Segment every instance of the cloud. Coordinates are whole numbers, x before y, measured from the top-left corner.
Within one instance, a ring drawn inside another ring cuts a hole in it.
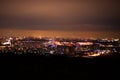
[[[105,26],[111,26],[112,29],[112,26],[118,26],[120,25],[119,21],[120,21],[120,13],[119,9],[120,5],[119,6],[119,1],[113,0],[115,1],[107,0],[68,0],[1,0],[0,5],[0,26],[3,26],[10,27],[10,25],[14,25],[18,27],[16,28],[22,28],[27,27],[25,28],[40,29],[64,29],[68,29],[68,25],[70,29],[74,29],[72,26],[76,25],[80,25],[78,26],[74,28],[77,29],[80,28],[85,28],[85,25],[84,27],[80,26],[81,25],[85,24],[91,24],[86,26],[91,26],[90,28],[93,29],[98,28],[99,25],[103,25],[104,27],[101,28],[109,28]],[[98,25],[95,28],[91,25]],[[64,28],[58,28],[62,26],[64,26]],[[36,27],[32,27],[36,25],[39,25]],[[115,28],[118,29],[118,27]],[[56,25],[58,26],[53,26]],[[43,26],[45,27],[42,27]]]

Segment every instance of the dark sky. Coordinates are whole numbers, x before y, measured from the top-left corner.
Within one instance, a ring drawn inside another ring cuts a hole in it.
[[[120,30],[120,1],[118,0],[0,0],[0,27],[3,28],[8,28],[27,29],[48,30],[87,30],[85,31],[92,30],[110,30],[114,31],[116,30]]]

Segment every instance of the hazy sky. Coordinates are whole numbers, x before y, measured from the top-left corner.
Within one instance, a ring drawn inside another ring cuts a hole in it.
[[[120,24],[120,1],[118,0],[0,0],[0,28],[9,28],[28,29],[47,30],[88,30],[119,30]]]

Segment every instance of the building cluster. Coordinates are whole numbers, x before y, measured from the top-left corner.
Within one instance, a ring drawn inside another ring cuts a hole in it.
[[[27,37],[12,37],[8,38],[4,37],[1,37],[0,40],[0,53],[3,54],[10,54],[8,53],[22,55],[28,54],[41,55],[49,56],[47,55],[64,55],[74,57],[89,57],[87,58],[91,57],[102,56],[116,53],[120,53],[120,40],[118,39],[92,39],[94,38],[90,39],[81,39],[75,38],[77,39],[73,38],[75,39],[67,38],[49,38],[45,37],[41,38]]]

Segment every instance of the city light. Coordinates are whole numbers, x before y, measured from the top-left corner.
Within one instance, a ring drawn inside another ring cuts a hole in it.
[[[5,39],[1,38],[0,41],[1,45],[0,46],[0,53],[8,53],[17,54],[19,55],[33,53],[31,54],[44,55],[65,55],[70,57],[74,57],[78,56],[76,57],[92,58],[100,56],[110,55],[112,53],[120,53],[119,47],[120,49],[120,43],[119,39],[110,39],[112,40],[108,39],[78,39],[74,38],[76,39],[71,38],[73,39],[63,38],[57,38],[43,37],[39,38],[33,37],[11,37],[9,38],[3,38]]]

